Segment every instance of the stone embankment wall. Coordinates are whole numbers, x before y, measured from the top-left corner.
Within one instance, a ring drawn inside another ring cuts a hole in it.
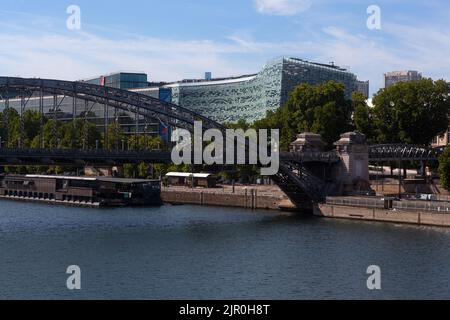
[[[410,210],[390,210],[378,208],[370,208],[346,206],[323,204],[319,204],[314,209],[314,214],[317,216],[332,218],[354,219],[359,220],[401,223],[446,227],[450,227],[450,213],[432,211]]]
[[[198,205],[213,206],[236,207],[251,209],[259,209],[280,210],[280,204],[287,201],[287,197],[282,192],[275,189],[273,190],[268,190],[267,188],[255,186],[256,187],[241,188],[237,188],[233,194],[231,188],[225,189],[200,189],[178,188],[174,187],[168,188],[163,188],[161,193],[162,199],[165,203]]]

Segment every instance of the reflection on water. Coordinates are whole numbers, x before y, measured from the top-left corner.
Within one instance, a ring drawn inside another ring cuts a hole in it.
[[[0,201],[0,298],[48,298],[199,299],[307,299],[334,298],[450,298],[450,229],[332,220],[286,215],[268,211],[249,211],[238,209],[186,206],[166,206],[154,208],[88,209]],[[66,268],[70,265],[80,265],[82,272],[82,291],[70,291],[66,289]],[[374,292],[366,288],[366,270],[369,265],[380,265],[382,273],[382,290]]]

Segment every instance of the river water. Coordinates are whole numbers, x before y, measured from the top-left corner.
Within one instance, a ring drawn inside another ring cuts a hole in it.
[[[31,299],[286,299],[351,299],[450,298],[450,229],[332,220],[292,215],[281,215],[277,212],[190,206],[166,206],[154,208],[91,209],[0,201],[0,298]],[[369,276],[366,272],[369,265],[378,265],[381,269],[381,290],[368,291],[366,281]],[[81,290],[68,290],[66,285],[68,265],[78,265],[81,270]]]

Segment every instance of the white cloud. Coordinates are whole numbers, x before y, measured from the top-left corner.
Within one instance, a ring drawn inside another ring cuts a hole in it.
[[[312,0],[254,0],[258,12],[265,14],[273,15],[290,16],[295,15],[301,12],[303,12],[309,9],[312,3]]]
[[[281,52],[301,52],[300,46],[291,42],[281,43],[259,42],[239,32],[222,41],[177,39],[150,37],[113,32],[106,37],[97,33],[68,31],[55,33],[53,28],[36,30],[22,23],[19,31],[14,25],[5,23],[0,38],[0,43],[8,43],[8,46],[0,47],[0,75],[78,80],[120,70],[141,71],[148,73],[151,81],[171,81],[194,77],[201,77],[204,71],[212,71],[215,76],[229,76],[257,72],[269,57],[279,56]]]
[[[218,74],[223,75],[240,74],[242,70],[249,71],[232,64],[223,55],[248,52],[247,49],[235,43],[217,43],[210,41],[169,40],[165,39],[141,37],[130,37],[116,40],[85,33],[86,34],[35,35],[24,35],[0,34],[0,42],[11,44],[7,47],[0,48],[0,74],[7,75],[19,75],[25,77],[47,77],[74,80],[120,70],[129,70],[144,71],[148,73],[152,80],[177,80],[185,77],[200,76],[203,71],[211,70]]]
[[[374,92],[383,86],[383,74],[389,71],[398,70],[417,70],[423,72],[424,76],[437,80],[442,78],[450,80],[450,56],[446,53],[450,51],[450,37],[437,29],[420,26],[413,26],[390,24],[385,24],[383,28],[384,34],[371,36],[352,33],[336,27],[330,27],[323,30],[328,37],[315,45],[319,47],[312,49],[317,53],[316,58],[322,61],[335,61],[342,65],[351,67],[351,71],[357,74],[359,78],[365,80],[370,79],[371,91]]]
[[[0,22],[3,27],[0,37],[0,42],[9,44],[0,48],[0,75],[65,79],[76,80],[120,70],[134,70],[148,73],[151,81],[170,81],[193,77],[201,77],[204,71],[212,71],[215,76],[229,76],[258,72],[267,60],[284,55],[289,55],[320,62],[334,61],[337,65],[346,66],[362,80],[370,80],[372,93],[382,86],[383,72],[399,69],[416,69],[435,79],[443,78],[450,79],[450,36],[435,27],[403,25],[385,23],[381,32],[356,33],[344,28],[332,27],[311,30],[297,38],[285,41],[259,41],[253,37],[251,32],[235,32],[223,40],[194,40],[147,37],[113,32],[106,37],[100,32],[65,32],[55,33],[54,28],[38,30],[33,26],[20,23],[20,30],[16,29],[17,24],[12,25],[5,22]]]

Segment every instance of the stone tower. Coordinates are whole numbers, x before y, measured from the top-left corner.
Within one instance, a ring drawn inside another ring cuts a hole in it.
[[[343,187],[342,191],[346,194],[367,193],[373,193],[370,187],[369,176],[369,161],[368,148],[365,135],[358,132],[349,132],[341,135],[341,139],[335,143],[336,149],[341,159],[341,163],[339,167],[339,171],[336,177]]]
[[[302,133],[298,135],[297,136],[297,140],[290,144],[290,151],[293,152],[321,152],[323,149],[325,144],[322,141],[321,136],[320,134],[308,133]]]

